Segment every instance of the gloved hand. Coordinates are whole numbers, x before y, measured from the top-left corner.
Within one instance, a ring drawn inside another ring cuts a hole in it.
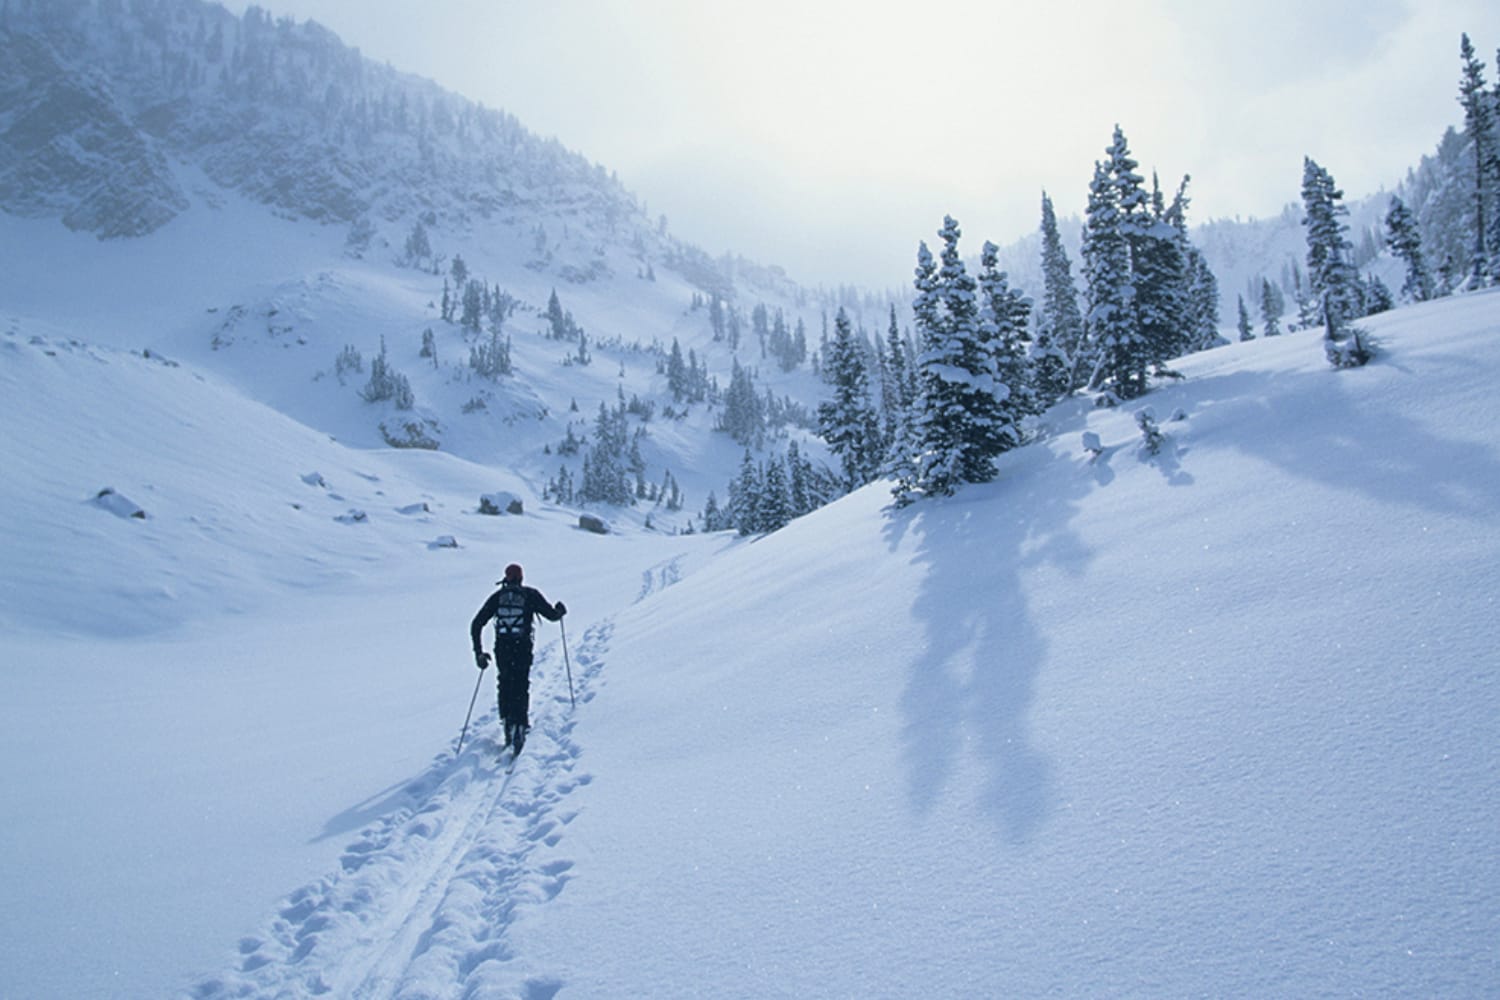
[[[566,615],[567,610],[562,601],[557,601],[554,608],[559,617]]]
[[[477,668],[482,672],[490,665],[490,655],[481,651],[476,651],[475,656]]]

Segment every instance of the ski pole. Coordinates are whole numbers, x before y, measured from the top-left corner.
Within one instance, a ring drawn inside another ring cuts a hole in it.
[[[570,693],[570,703],[572,707],[576,708],[576,700],[574,694],[570,663],[568,655],[566,639],[566,629],[562,619],[560,617],[559,622],[561,631],[564,656]]]
[[[469,707],[455,752],[455,757],[460,752],[472,714],[473,708],[476,701],[483,678],[483,671],[480,671]]]

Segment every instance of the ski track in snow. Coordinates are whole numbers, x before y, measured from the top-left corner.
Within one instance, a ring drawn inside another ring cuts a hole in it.
[[[405,787],[407,802],[363,831],[342,853],[339,870],[290,893],[264,930],[241,941],[234,969],[200,981],[186,994],[198,1000],[240,997],[333,996],[372,1000],[454,997],[514,997],[547,1000],[563,988],[562,980],[529,970],[510,946],[509,928],[525,910],[558,897],[572,877],[573,862],[560,850],[568,824],[578,815],[568,797],[593,779],[581,767],[560,652],[551,644],[537,660],[549,666],[533,693],[534,727],[524,753],[507,774],[508,758],[495,738],[499,723],[493,709],[470,728],[481,731],[456,758],[449,747]],[[607,620],[589,627],[571,657],[578,704],[590,702],[613,627]]]
[[[650,567],[642,572],[642,585],[634,603],[639,603],[658,592],[664,590],[680,581],[683,575],[682,563],[683,557],[679,555]]]

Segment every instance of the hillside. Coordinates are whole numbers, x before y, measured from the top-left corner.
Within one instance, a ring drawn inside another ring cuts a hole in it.
[[[885,294],[805,289],[778,268],[684,245],[613,176],[511,118],[367,59],[318,26],[186,0],[0,2],[0,512],[0,858],[0,996],[347,997],[1486,996],[1500,979],[1497,626],[1500,550],[1500,439],[1490,387],[1500,375],[1500,290],[1461,295],[1363,320],[1380,351],[1368,368],[1331,371],[1314,331],[1229,346],[1172,363],[1184,376],[1115,411],[1070,398],[1034,422],[1035,441],[1003,456],[996,481],[897,511],[879,482],[760,538],[698,530],[748,449],[722,428],[737,370],[777,415],[748,450],[762,461],[796,444],[818,464],[831,460],[810,416],[826,394],[815,347],[839,306],[871,335],[886,332]],[[492,675],[474,676],[469,620],[509,561],[571,614],[540,634],[531,741],[512,773],[498,751]],[[1278,280],[1305,248],[1296,213],[1195,228],[1227,303],[1262,275]],[[618,413],[632,449],[635,503],[557,497],[560,469],[580,482],[600,414]],[[1447,210],[1446,159],[1407,181],[1429,211]],[[764,329],[772,317],[812,342],[811,355],[785,362]],[[711,391],[679,399],[668,372],[676,344]],[[1039,297],[1034,239],[1010,248],[1016,284]],[[1167,436],[1157,455],[1143,454],[1135,415],[1151,406]],[[1379,195],[1350,212],[1358,241],[1386,207]],[[482,514],[482,496],[518,499],[521,513]],[[463,751],[454,748],[471,696],[477,706]],[[606,535],[580,529],[584,510],[610,522]],[[464,292],[486,304],[465,324]]]
[[[5,334],[3,418],[26,439],[7,537],[3,690],[4,906],[9,984],[23,995],[609,995],[1310,994],[1483,995],[1496,977],[1496,690],[1493,679],[1500,456],[1488,388],[1500,367],[1500,297],[1488,292],[1402,310],[1368,322],[1383,351],[1370,368],[1334,373],[1310,334],[1217,349],[1184,362],[1185,381],[1142,400],[1173,421],[1164,453],[1143,461],[1131,412],[1055,408],[1044,440],[1007,456],[998,482],[894,513],[877,484],[752,545],[721,536],[586,535],[558,511],[491,519],[472,513],[472,495],[494,475],[441,453],[357,450],[316,436],[192,372],[131,354]],[[465,629],[497,566],[516,558],[548,596],[569,601],[567,664],[558,632],[545,633],[534,700],[537,730],[513,776],[499,767],[485,695],[475,738],[456,760],[450,752],[474,683]],[[94,505],[66,470],[87,468],[100,486],[125,468],[154,491],[120,488],[151,515],[143,522]],[[124,452],[122,468],[103,467],[129,425],[173,446]],[[1107,448],[1092,464],[1078,442],[1088,428]],[[365,524],[335,520],[352,504],[369,511]],[[428,544],[452,531],[458,550]]]

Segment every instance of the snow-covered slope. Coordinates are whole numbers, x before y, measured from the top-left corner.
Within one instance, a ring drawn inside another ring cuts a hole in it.
[[[1496,645],[1500,550],[1500,441],[1488,389],[1500,370],[1500,295],[1488,292],[1401,310],[1367,322],[1383,352],[1367,369],[1332,372],[1309,333],[1227,347],[1182,362],[1186,381],[1147,396],[1169,436],[1162,454],[1142,458],[1133,412],[1058,407],[1043,441],[1006,456],[997,482],[895,512],[878,484],[749,545],[723,536],[589,535],[543,505],[504,519],[473,513],[476,491],[505,487],[501,475],[452,455],[350,448],[256,403],[211,371],[42,333],[0,331],[6,459],[0,691],[1,933],[7,992],[20,996],[334,996],[1486,995],[1500,976]],[[528,753],[505,775],[486,683],[469,746],[451,753],[475,681],[466,628],[500,566],[515,558],[570,617],[542,633]],[[92,501],[108,485],[146,511]],[[1098,433],[1106,451],[1090,462],[1082,431]]]

